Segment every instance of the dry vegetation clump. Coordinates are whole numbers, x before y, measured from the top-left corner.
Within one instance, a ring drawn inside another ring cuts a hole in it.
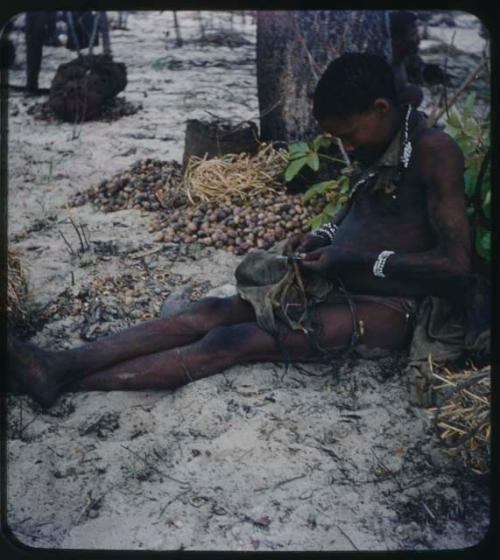
[[[489,472],[491,425],[490,417],[491,401],[491,369],[489,365],[479,370],[474,368],[460,371],[453,371],[444,366],[441,371],[433,373],[436,384],[433,389],[438,393],[445,393],[442,402],[436,407],[427,410],[435,416],[435,423],[440,442],[444,445],[450,456],[460,458],[465,466],[480,474]]]
[[[8,250],[8,279],[7,302],[7,317],[9,326],[18,325],[26,322],[28,314],[26,305],[27,291],[27,286],[28,288],[26,273],[18,256],[15,251]]]

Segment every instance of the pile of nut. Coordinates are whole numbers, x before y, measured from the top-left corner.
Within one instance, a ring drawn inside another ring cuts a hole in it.
[[[268,249],[278,242],[295,233],[307,232],[311,229],[309,223],[312,217],[320,213],[325,204],[323,197],[317,197],[306,204],[298,196],[288,194],[283,187],[283,192],[267,192],[259,197],[243,201],[239,196],[233,196],[225,202],[205,202],[198,205],[175,209],[166,215],[162,215],[155,219],[150,228],[150,232],[157,232],[154,238],[157,242],[188,243],[199,243],[203,245],[227,250],[239,255],[245,254],[250,248]]]
[[[148,159],[138,161],[130,168],[116,175],[110,179],[101,182],[95,187],[84,193],[80,192],[76,193],[70,201],[70,205],[79,206],[91,201],[103,212],[110,212],[118,210],[135,208],[150,211],[157,211],[162,208],[167,209],[185,203],[185,195],[181,192],[182,172],[182,166],[176,161],[162,161]]]
[[[241,196],[229,193],[226,198],[190,204],[183,186],[182,167],[177,161],[162,161],[147,159],[136,162],[132,167],[99,184],[85,193],[76,193],[70,202],[74,207],[92,201],[103,213],[132,208],[156,212],[148,229],[150,233],[155,233],[154,240],[158,242],[187,244],[198,243],[204,246],[227,250],[238,255],[244,254],[251,248],[268,249],[278,242],[294,234],[310,231],[310,219],[322,211],[326,203],[323,194],[303,203],[301,196],[289,194],[285,187],[259,190],[256,196]]]

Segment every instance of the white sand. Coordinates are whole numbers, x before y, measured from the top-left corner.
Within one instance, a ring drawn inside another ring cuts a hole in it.
[[[431,420],[423,410],[410,406],[401,362],[395,358],[376,361],[349,359],[342,365],[306,366],[308,372],[273,364],[240,366],[172,392],[126,392],[65,394],[49,412],[42,412],[26,397],[9,397],[7,505],[9,527],[22,543],[37,547],[125,549],[276,550],[371,550],[460,548],[478,543],[488,527],[488,488],[448,461],[435,442]],[[182,159],[185,119],[207,117],[206,111],[241,120],[257,117],[254,45],[232,48],[189,44],[179,49],[165,43],[165,30],[174,37],[171,12],[131,14],[127,31],[112,31],[114,59],[127,63],[129,83],[124,94],[128,101],[143,103],[142,111],[111,123],[90,122],[78,127],[36,121],[25,111],[35,100],[13,93],[9,102],[9,233],[11,244],[30,268],[30,304],[35,310],[53,302],[66,289],[70,301],[99,277],[133,276],[137,290],[147,295],[142,308],[137,306],[142,294],[130,295],[135,316],[120,308],[106,326],[114,331],[141,319],[141,311],[155,315],[172,287],[194,281],[202,291],[231,282],[238,258],[223,251],[189,251],[166,247],[143,257],[139,255],[161,248],[146,230],[152,215],[135,210],[103,214],[89,204],[73,210],[65,207],[70,194],[98,183],[142,158]],[[81,343],[82,316],[57,311],[32,339],[43,346],[61,348]],[[87,225],[94,251],[71,257],[59,231],[77,248],[77,237],[67,218]],[[70,50],[45,48],[40,85],[48,87],[57,65],[74,57]],[[198,23],[193,13],[179,13],[184,38],[198,37]],[[12,83],[24,83],[24,51],[20,34],[17,67],[9,74]],[[255,24],[236,17],[235,27],[254,43]],[[218,29],[229,27],[228,14],[202,15]],[[160,58],[183,62],[181,69],[156,69],[151,65]],[[96,242],[107,242],[117,253],[106,257],[95,252]],[[15,238],[38,220],[46,227]],[[206,68],[190,66],[190,61],[209,61]],[[154,275],[167,272],[167,281]]]

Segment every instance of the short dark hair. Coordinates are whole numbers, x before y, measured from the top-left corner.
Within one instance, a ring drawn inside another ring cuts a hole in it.
[[[384,59],[376,55],[365,53],[347,53],[331,62],[321,77],[315,89],[313,101],[313,113],[318,122],[329,117],[342,117],[367,112],[377,98],[386,98],[398,105],[398,98],[392,68]]]
[[[412,24],[417,21],[417,16],[415,13],[408,11],[399,11],[395,12],[391,12],[389,16],[390,20],[390,30],[392,38],[401,38],[405,33],[408,26]]]

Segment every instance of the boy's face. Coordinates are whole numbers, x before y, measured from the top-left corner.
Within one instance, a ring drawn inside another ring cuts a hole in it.
[[[375,100],[373,108],[368,111],[345,117],[329,117],[319,123],[322,129],[341,140],[344,147],[349,156],[365,164],[372,163],[383,151],[387,145],[391,129],[390,105],[386,100]]]

